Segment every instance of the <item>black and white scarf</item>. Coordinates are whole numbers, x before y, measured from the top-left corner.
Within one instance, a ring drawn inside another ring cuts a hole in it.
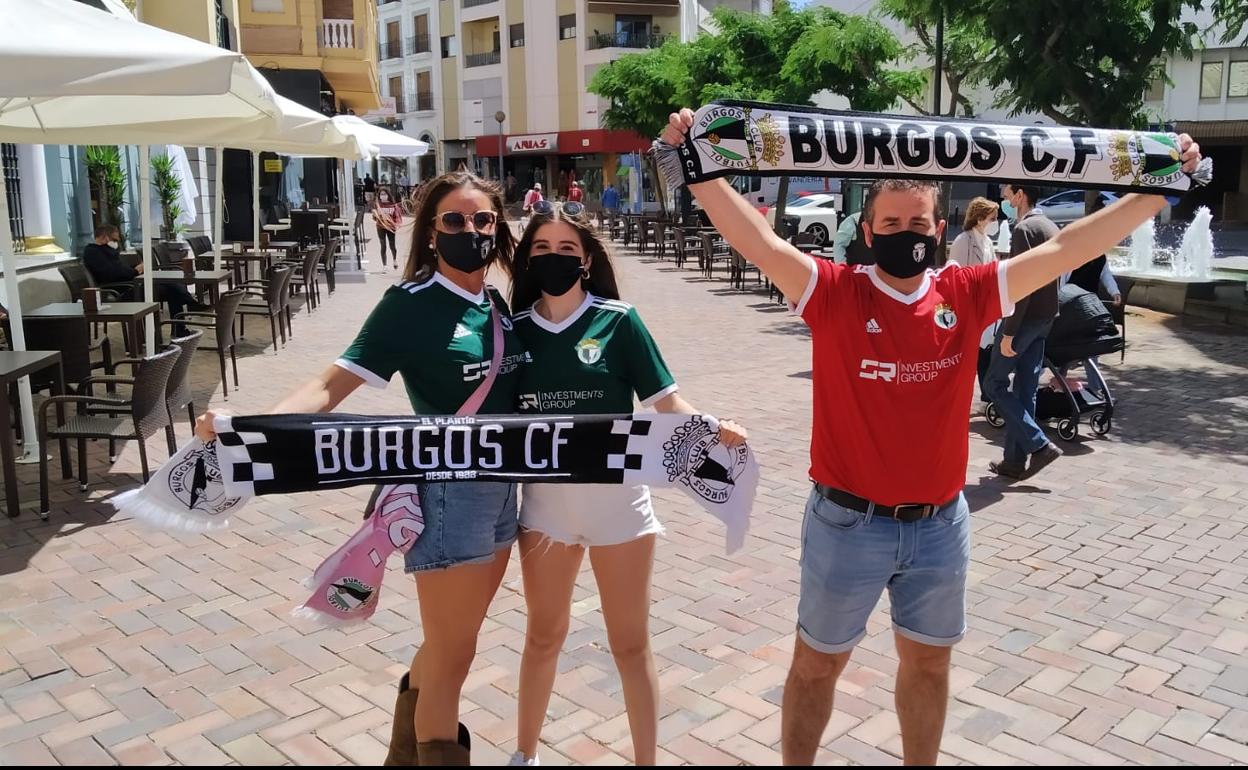
[[[1023,184],[1059,184],[1065,187],[1173,195],[1180,195],[1196,184],[1206,184],[1212,177],[1212,161],[1206,157],[1191,175],[1182,171],[1177,134],[1075,127],[997,124],[980,120],[873,114],[741,101],[719,101],[700,107],[685,141],[679,148],[655,141],[656,160],[669,185],[691,184],[728,176],[824,176],[870,178],[921,178],[941,180],[996,181]]]
[[[760,471],[748,444],[729,450],[719,442],[717,420],[707,415],[643,414],[616,416],[569,416],[381,417],[344,414],[287,414],[217,417],[217,440],[206,445],[195,441],[169,460],[143,489],[120,498],[119,507],[166,528],[201,531],[223,526],[229,515],[253,496],[365,485],[471,481],[622,484],[678,487],[725,524],[728,551],[742,546]]]

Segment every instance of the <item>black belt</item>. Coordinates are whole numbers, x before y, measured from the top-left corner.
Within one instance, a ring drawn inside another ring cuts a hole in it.
[[[868,500],[845,491],[815,482],[814,488],[819,495],[830,501],[848,509],[864,513],[870,511],[873,515],[889,517],[904,523],[915,522],[932,516],[941,509],[954,502],[956,498],[940,504],[903,504],[892,506],[874,504]]]

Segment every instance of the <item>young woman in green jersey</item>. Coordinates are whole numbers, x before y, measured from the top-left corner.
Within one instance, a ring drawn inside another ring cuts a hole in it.
[[[637,765],[656,763],[658,682],[649,644],[650,586],[656,533],[663,532],[654,512],[648,488],[613,485],[525,484],[522,491],[520,549],[528,623],[520,674],[518,744],[512,765],[537,764],[537,746],[556,673],[557,659],[568,630],[573,587],[587,548],[600,595],[610,647],[622,680]],[[618,414],[634,412],[634,396],[659,412],[697,413],[683,398],[653,339],[634,307],[620,300],[611,259],[579,202],[557,204],[542,200],[533,206],[532,217],[516,250],[512,290],[515,329],[532,358],[519,377],[519,410],[555,414]],[[731,447],[745,440],[745,431],[731,422],[722,422],[720,439]]]
[[[465,171],[440,176],[425,186],[415,218],[412,247],[401,283],[388,289],[342,358],[273,408],[272,412],[323,412],[332,410],[363,383],[384,388],[396,372],[401,373],[414,412],[435,415],[455,415],[488,376],[494,357],[492,312],[500,314],[505,346],[492,387],[479,411],[488,415],[515,411],[518,375],[527,357],[509,319],[507,304],[484,280],[492,263],[510,271],[515,244],[497,187]],[[468,765],[468,731],[458,721],[460,694],[475,654],[478,631],[502,578],[517,531],[517,495],[513,484],[488,482],[424,483],[418,487],[426,528],[405,556],[406,570],[416,576],[424,640],[400,686],[387,765]],[[198,434],[204,439],[212,438],[210,414],[200,419]]]

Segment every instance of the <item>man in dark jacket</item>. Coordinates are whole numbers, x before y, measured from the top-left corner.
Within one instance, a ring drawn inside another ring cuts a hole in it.
[[[133,281],[142,274],[143,264],[132,267],[123,261],[118,250],[118,241],[120,234],[117,227],[112,225],[101,225],[94,230],[95,240],[84,248],[82,259],[84,266],[97,284],[123,283]],[[188,309],[203,310],[210,307],[199,302],[189,293],[184,285],[162,283],[155,287],[156,300],[168,303],[173,318]],[[134,300],[141,297],[141,289],[136,286],[129,296],[122,296],[122,300]],[[183,331],[175,329],[180,335]]]
[[[1014,478],[1035,473],[1062,455],[1061,450],[1049,440],[1035,418],[1037,390],[1044,359],[1045,342],[1058,310],[1058,281],[1053,281],[1017,302],[1013,314],[1004,320],[997,334],[997,340],[984,382],[985,395],[993,401],[1006,423],[1005,451],[1003,461],[990,464],[990,468],[999,475]],[[1024,253],[1057,235],[1058,227],[1036,208],[1038,188],[1007,184],[1002,189],[1004,211],[1016,222],[1011,232],[1011,257]]]

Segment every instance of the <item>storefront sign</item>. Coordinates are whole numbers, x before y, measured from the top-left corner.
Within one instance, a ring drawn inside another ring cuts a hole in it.
[[[279,159],[264,159],[263,164],[263,169],[265,173],[282,173],[283,170],[282,161],[279,157]]]
[[[510,136],[506,139],[508,153],[553,153],[557,151],[558,133]]]

